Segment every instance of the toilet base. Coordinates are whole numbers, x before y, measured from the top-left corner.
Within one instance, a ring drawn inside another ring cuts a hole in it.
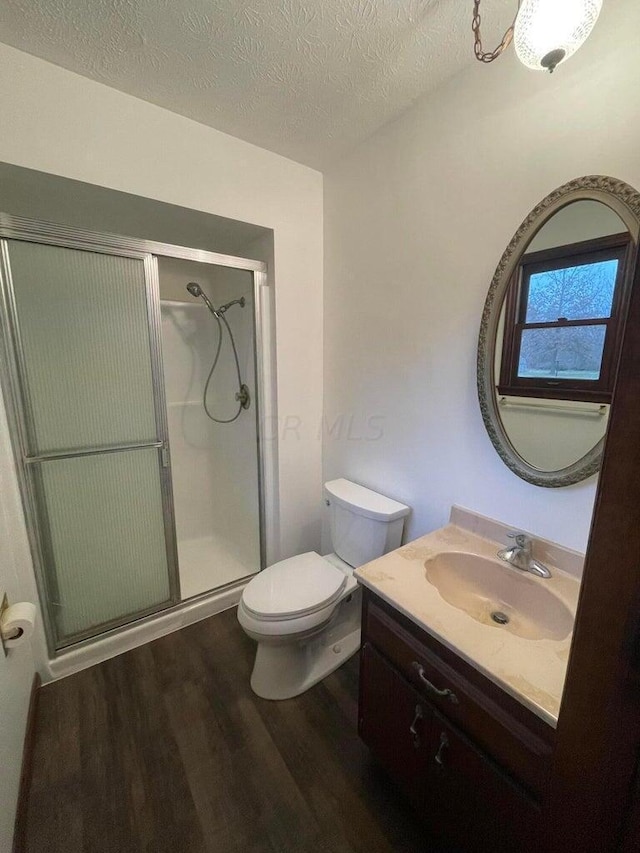
[[[340,641],[314,647],[317,640],[286,645],[275,645],[259,644],[250,683],[255,694],[264,699],[277,700],[292,698],[304,692],[330,674],[358,651],[360,647],[360,629],[356,629]]]
[[[258,641],[256,657],[250,683],[255,694],[262,698],[272,700],[283,700],[299,695],[323,679],[356,653],[360,647],[360,620],[361,594],[359,589],[338,605],[336,616],[316,633],[306,638],[295,639],[291,638],[280,642]]]

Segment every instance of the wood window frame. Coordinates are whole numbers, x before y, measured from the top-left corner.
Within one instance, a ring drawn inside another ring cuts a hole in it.
[[[628,307],[630,286],[629,267],[630,238],[627,232],[616,234],[529,253],[523,256],[512,278],[507,292],[500,375],[497,390],[501,396],[516,396],[604,403],[610,403],[619,359],[625,317]],[[531,276],[546,269],[553,262],[555,269],[611,259],[619,259],[610,317],[539,323],[526,323],[528,284]],[[544,379],[537,377],[518,377],[518,368],[522,335],[526,329],[547,328],[567,328],[593,325],[606,325],[606,333],[600,375],[597,380]]]

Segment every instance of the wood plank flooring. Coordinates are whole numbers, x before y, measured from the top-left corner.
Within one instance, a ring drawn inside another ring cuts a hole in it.
[[[33,777],[28,807],[26,850],[30,853],[323,853],[376,853],[434,851],[407,805],[372,759],[356,733],[358,664],[356,657],[303,696],[283,702],[260,701],[248,687],[255,646],[240,629],[233,609],[44,688],[39,699]]]

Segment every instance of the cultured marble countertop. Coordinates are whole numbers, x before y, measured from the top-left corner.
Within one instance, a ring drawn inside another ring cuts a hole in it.
[[[449,524],[357,569],[355,575],[358,581],[398,610],[413,622],[459,655],[552,726],[556,725],[565,678],[572,633],[562,639],[526,639],[513,634],[505,627],[493,623],[485,624],[444,600],[435,586],[426,578],[425,561],[445,552],[465,552],[496,560],[496,551],[505,546],[455,525]],[[544,584],[559,597],[575,617],[580,584],[575,577],[549,564],[552,578],[540,579],[528,573],[524,580]],[[518,572],[505,564],[505,571]]]

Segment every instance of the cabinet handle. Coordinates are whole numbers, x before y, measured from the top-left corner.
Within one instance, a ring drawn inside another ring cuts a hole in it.
[[[418,676],[423,684],[431,694],[440,698],[445,698],[455,704],[459,704],[459,700],[450,688],[439,689],[426,677],[424,667],[419,662],[415,661],[412,664],[413,668],[417,671]]]
[[[420,735],[417,729],[417,725],[424,717],[423,709],[420,705],[416,705],[415,711],[415,715],[409,729],[413,742],[414,748],[418,749],[420,745]]]
[[[434,759],[437,764],[442,767],[444,764],[443,757],[444,751],[449,745],[449,741],[447,736],[445,732],[441,732],[440,741],[439,746]]]

